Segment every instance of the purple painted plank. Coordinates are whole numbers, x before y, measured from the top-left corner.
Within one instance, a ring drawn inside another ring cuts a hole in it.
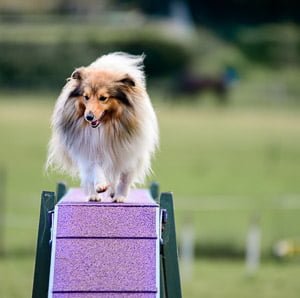
[[[98,203],[98,206],[91,206],[81,205],[80,207],[75,205],[60,205],[58,210],[57,237],[122,237],[126,238],[131,237],[143,237],[156,238],[156,208],[146,207],[133,207],[127,208],[124,204],[122,208],[111,206],[103,206],[103,203]]]
[[[109,292],[113,291],[156,292],[156,241],[151,239],[87,239],[56,239],[56,245],[53,292],[84,291],[84,292],[95,291]]]
[[[109,292],[111,293],[57,293],[53,294],[53,298],[112,298],[116,297],[121,298],[152,298],[156,297],[156,293],[123,293],[125,292],[119,293],[115,293]]]

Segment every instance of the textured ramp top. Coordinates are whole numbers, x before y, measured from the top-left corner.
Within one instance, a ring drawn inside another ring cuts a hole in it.
[[[143,205],[157,207],[157,203],[153,200],[148,189],[131,189],[128,197],[125,203],[112,203],[110,198],[103,194],[103,198],[101,202],[88,202],[86,196],[81,188],[71,188],[62,199],[58,204],[78,204],[99,205],[108,204],[114,206],[121,206],[123,207],[127,205],[138,206]]]

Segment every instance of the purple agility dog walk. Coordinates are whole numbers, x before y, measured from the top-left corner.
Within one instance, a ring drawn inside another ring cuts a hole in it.
[[[52,248],[51,265],[48,297],[59,298],[73,298],[124,297],[141,298],[159,297],[159,206],[152,199],[148,191],[139,189],[131,191],[126,203],[94,202],[85,202],[85,196],[80,189],[71,189],[55,207],[52,234]]]

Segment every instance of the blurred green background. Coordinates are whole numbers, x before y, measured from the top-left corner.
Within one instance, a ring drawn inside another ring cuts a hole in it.
[[[159,182],[162,191],[174,191],[177,231],[181,260],[181,274],[184,297],[298,297],[300,292],[299,276],[300,272],[300,65],[300,6],[297,1],[251,1],[247,0],[205,1],[108,1],[70,1],[66,0],[34,1],[0,0],[0,7],[0,237],[0,298],[31,297],[40,197],[41,190],[55,190],[56,181],[65,181],[72,187],[80,183],[55,173],[44,174],[44,166],[48,141],[50,137],[50,118],[55,101],[66,79],[76,67],[88,64],[101,55],[113,51],[125,51],[135,54],[146,53],[145,67],[149,92],[159,119],[161,144],[153,163],[154,175],[147,180],[146,187],[153,179]],[[247,241],[255,229],[254,244],[260,253],[260,264],[251,271],[245,262]],[[280,258],[273,252],[277,242],[285,245]]]

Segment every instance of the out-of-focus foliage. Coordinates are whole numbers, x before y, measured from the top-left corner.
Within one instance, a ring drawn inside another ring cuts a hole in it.
[[[264,65],[277,66],[300,65],[300,30],[298,26],[291,24],[280,25],[276,24],[272,25],[265,25],[253,28],[245,27],[237,31],[236,38],[237,44],[244,54],[251,60],[264,64]]]
[[[11,87],[48,87],[48,88],[61,86],[63,80],[69,76],[73,69],[79,66],[89,64],[101,55],[114,51],[123,51],[139,55],[143,53],[147,56],[145,63],[147,74],[152,77],[160,76],[179,71],[187,64],[190,58],[188,47],[182,43],[171,38],[167,38],[158,32],[127,31],[124,35],[118,31],[107,31],[90,32],[88,29],[77,36],[76,31],[68,32],[63,26],[60,31],[60,37],[52,38],[51,33],[41,30],[37,35],[35,29],[24,30],[25,35],[0,39],[0,86]]]
[[[232,24],[236,23],[241,24],[249,23],[253,24],[257,23],[292,20],[295,21],[300,21],[300,2],[296,0],[279,0],[275,1],[271,0],[206,0],[202,1],[194,0],[187,0],[183,2],[186,2],[190,8],[194,21],[200,23],[204,23],[212,25],[217,24]],[[146,13],[154,15],[167,15],[170,11],[170,7],[174,1],[168,0],[159,1],[157,0],[127,0],[126,2],[139,7]],[[117,1],[122,3],[125,1]]]

